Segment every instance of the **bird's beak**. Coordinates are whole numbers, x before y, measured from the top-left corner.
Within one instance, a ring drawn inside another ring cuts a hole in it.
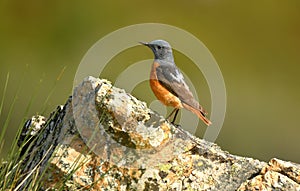
[[[138,42],[141,44],[149,47],[149,43],[145,42]]]

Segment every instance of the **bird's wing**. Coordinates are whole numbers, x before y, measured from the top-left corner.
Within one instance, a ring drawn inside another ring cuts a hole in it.
[[[156,69],[156,71],[157,77],[162,86],[163,86],[169,91],[176,96],[184,103],[196,109],[199,109],[203,115],[207,114],[206,112],[199,104],[194,98],[193,95],[189,89],[189,88],[185,82],[182,74],[176,66],[176,65],[169,63],[161,63]]]

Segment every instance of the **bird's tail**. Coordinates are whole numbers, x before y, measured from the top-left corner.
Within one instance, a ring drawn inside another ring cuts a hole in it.
[[[207,113],[203,112],[204,111],[201,107],[200,105],[200,108],[202,109],[196,109],[193,107],[184,103],[183,102],[183,107],[189,110],[194,113],[208,126],[212,124],[212,122],[208,119],[207,119],[205,115]]]

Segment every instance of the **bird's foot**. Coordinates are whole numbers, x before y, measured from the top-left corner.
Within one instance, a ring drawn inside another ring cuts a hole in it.
[[[175,126],[177,128],[182,126],[179,124],[175,124],[175,122],[171,122],[171,124]]]

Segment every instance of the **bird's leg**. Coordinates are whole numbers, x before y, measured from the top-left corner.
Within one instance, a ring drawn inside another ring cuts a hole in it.
[[[175,111],[179,109],[175,108],[166,118],[169,122],[170,117],[172,116],[174,112],[177,112]]]
[[[169,120],[173,114],[175,112],[176,112],[171,123],[175,123],[174,122],[178,113],[179,109],[175,108],[168,116],[169,117],[166,117],[168,121],[169,121]]]
[[[179,112],[179,108],[178,110],[177,108],[175,114],[171,123],[174,124],[175,121],[178,113]]]

